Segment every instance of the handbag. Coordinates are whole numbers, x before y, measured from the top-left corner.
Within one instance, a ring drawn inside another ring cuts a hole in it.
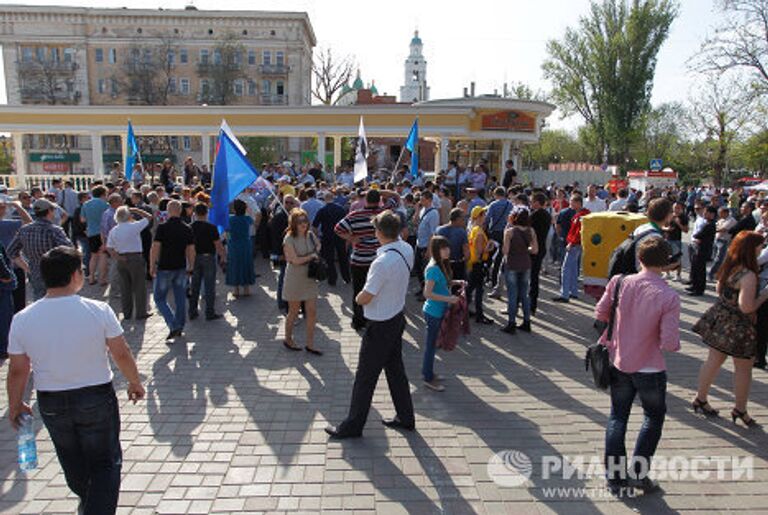
[[[319,281],[323,281],[327,280],[328,274],[328,265],[324,258],[318,256],[310,261],[307,268],[308,272],[308,277]],[[313,253],[316,248],[314,234],[310,233],[309,237],[312,241],[313,249]]]
[[[589,371],[591,367],[594,382],[596,387],[602,390],[607,390],[610,384],[610,363],[608,347],[600,343],[596,343],[587,348],[585,359],[585,370]],[[606,339],[609,343],[612,340],[615,318],[618,305],[620,288],[624,278],[623,274],[617,281],[614,290],[613,297],[609,319],[608,323],[603,322],[605,330],[607,330]],[[595,328],[598,328],[598,321],[595,321]]]

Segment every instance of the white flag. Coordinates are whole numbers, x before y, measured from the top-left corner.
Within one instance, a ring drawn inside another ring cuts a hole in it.
[[[357,143],[356,148],[354,170],[354,183],[365,180],[368,176],[367,160],[368,156],[368,146],[362,116],[361,116]]]
[[[223,118],[220,130],[226,134],[236,147],[243,156],[244,156],[248,153],[236,137],[227,123]]]

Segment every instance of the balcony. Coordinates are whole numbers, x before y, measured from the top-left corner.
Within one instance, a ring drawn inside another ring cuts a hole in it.
[[[65,62],[45,61],[41,62],[36,60],[30,61],[17,61],[17,67],[20,72],[35,72],[43,70],[52,72],[63,73],[72,73],[78,69],[78,64],[75,62]]]
[[[288,100],[287,95],[279,95],[263,94],[259,96],[260,105],[288,105]]]
[[[287,76],[290,70],[290,67],[284,64],[263,64],[259,66],[259,71],[262,75],[273,76]]]

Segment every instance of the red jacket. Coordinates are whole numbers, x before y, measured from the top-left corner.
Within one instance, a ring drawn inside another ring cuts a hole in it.
[[[572,219],[570,228],[566,238],[566,243],[573,245],[581,245],[581,218],[591,213],[587,208],[583,208],[574,215]]]
[[[461,290],[458,292],[459,300],[456,304],[450,305],[443,318],[436,344],[436,348],[441,348],[447,351],[453,350],[456,346],[461,335],[466,335],[470,333],[469,316],[465,287],[462,286]]]

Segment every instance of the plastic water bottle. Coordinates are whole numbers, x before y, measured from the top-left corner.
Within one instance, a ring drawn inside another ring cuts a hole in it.
[[[22,471],[26,471],[36,469],[38,464],[37,457],[37,451],[34,431],[33,426],[34,418],[29,414],[25,413],[20,418],[21,423],[18,432],[17,440],[18,444],[18,460],[19,466]]]

